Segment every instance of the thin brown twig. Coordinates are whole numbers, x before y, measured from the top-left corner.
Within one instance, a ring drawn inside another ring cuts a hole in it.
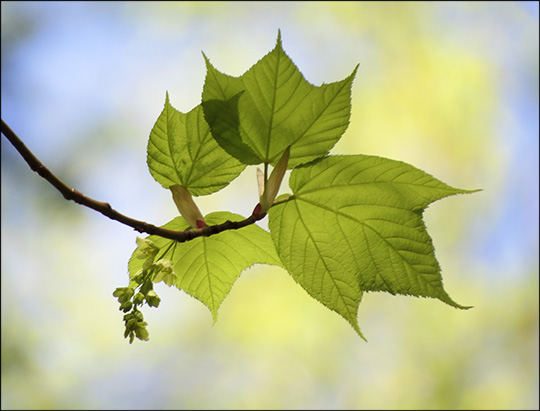
[[[1,122],[1,131],[21,155],[33,171],[37,173],[51,184],[67,199],[95,210],[111,219],[131,227],[137,231],[159,236],[180,242],[188,241],[198,237],[214,235],[227,230],[238,229],[253,224],[260,219],[264,218],[265,214],[258,213],[256,208],[250,217],[240,221],[227,221],[219,225],[207,226],[198,229],[182,231],[175,231],[166,229],[141,221],[126,216],[113,209],[109,203],[95,200],[84,195],[78,191],[68,186],[57,177],[46,167],[40,162],[21,140],[2,119]]]

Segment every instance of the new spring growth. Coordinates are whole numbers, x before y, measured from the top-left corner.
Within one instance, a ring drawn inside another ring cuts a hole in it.
[[[142,267],[143,270],[147,270],[153,263],[155,257],[159,250],[154,244],[151,240],[138,237],[137,236],[136,241],[138,247],[135,252],[136,258],[145,260]]]
[[[177,276],[174,272],[171,260],[159,259],[155,264],[155,275],[152,282],[158,283],[156,282],[164,281],[168,286],[172,286],[176,282]]]
[[[273,202],[276,197],[278,192],[285,173],[286,172],[289,159],[290,155],[290,147],[289,145],[274,168],[268,180],[265,185],[263,193],[260,196],[260,204],[261,206],[260,213],[266,214]],[[259,182],[259,193],[261,190]],[[260,172],[258,178],[260,182]]]
[[[206,224],[202,215],[196,204],[195,204],[191,195],[189,191],[185,187],[178,185],[174,185],[170,187],[173,197],[173,199],[180,213],[185,220],[189,223],[191,227],[196,228],[201,228],[207,225]]]

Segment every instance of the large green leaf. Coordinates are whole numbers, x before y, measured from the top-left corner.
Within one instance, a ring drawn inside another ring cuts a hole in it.
[[[164,109],[158,118],[150,134],[147,153],[147,161],[151,174],[163,187],[168,188],[173,185],[179,185],[187,188],[192,195],[206,195],[218,191],[226,186],[244,170],[245,166],[220,147],[213,138],[204,117],[201,106],[196,107],[186,114],[180,112],[171,106],[167,92]]]
[[[436,298],[456,308],[466,308],[453,301],[443,288],[439,265],[435,257],[433,246],[422,219],[423,210],[432,202],[450,195],[472,192],[453,188],[406,163],[373,156],[351,155],[347,156],[331,156],[293,170],[290,179],[290,186],[294,193],[290,200],[272,207],[269,212],[269,227],[278,253],[284,265],[299,284],[312,296],[344,317],[359,332],[356,317],[362,291],[384,291],[392,293]]]
[[[172,261],[174,272],[177,278],[176,286],[202,302],[209,308],[215,321],[217,317],[217,311],[222,302],[243,270],[257,263],[276,265],[281,265],[269,233],[257,225],[251,225],[238,230],[230,230],[208,237],[201,237],[182,243],[156,236],[147,237],[159,250],[155,256],[155,260],[163,259]],[[236,221],[243,220],[242,216],[227,212],[215,212],[205,216],[205,221],[210,225],[222,223],[227,220]],[[129,272],[132,279],[142,268],[145,261],[137,257],[137,248],[129,261]],[[189,224],[181,217],[177,217],[162,227],[170,230],[181,231],[189,229]]]
[[[348,126],[351,107],[351,86],[357,68],[344,80],[316,87],[307,82],[293,62],[284,51],[282,47],[280,34],[278,33],[277,46],[240,77],[229,76],[216,70],[205,56],[207,73],[202,97],[205,116],[214,137],[223,148],[246,164],[255,164],[266,163],[275,165],[287,147],[291,145],[289,168],[305,163],[326,155],[340,138]]]

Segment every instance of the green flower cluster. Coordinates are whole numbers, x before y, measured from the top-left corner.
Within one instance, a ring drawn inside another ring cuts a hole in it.
[[[135,337],[146,342],[149,338],[149,334],[146,328],[147,324],[144,320],[143,315],[139,308],[145,301],[150,306],[156,307],[160,304],[160,299],[156,293],[152,288],[152,282],[147,282],[142,284],[140,292],[135,293],[135,288],[129,287],[119,287],[113,292],[113,296],[117,297],[120,306],[120,310],[126,313],[123,318],[125,325],[125,329],[124,338],[129,337],[131,345]]]
[[[142,267],[132,278],[129,287],[119,287],[113,292],[113,296],[117,297],[120,307],[119,309],[125,313],[124,317],[125,329],[124,338],[129,337],[131,344],[135,337],[146,342],[149,338],[149,334],[146,328],[147,324],[144,320],[142,312],[138,308],[145,303],[151,307],[158,307],[160,303],[160,298],[153,289],[153,283],[163,281],[169,286],[176,282],[176,275],[173,271],[172,263],[168,260],[164,259],[160,259],[154,263],[154,261],[160,249],[154,245],[151,240],[145,239],[137,238],[138,247],[135,253],[136,258],[144,260]]]
[[[142,301],[139,295],[145,296],[140,292],[135,295],[135,290],[130,287],[119,287],[114,291],[113,295],[118,298],[118,302],[120,303],[120,310],[126,313],[124,316],[124,323],[126,327],[124,334],[125,339],[129,336],[129,343],[131,344],[135,338],[136,335],[139,340],[148,341],[148,331],[146,328],[147,324],[137,306],[142,304]]]
[[[173,270],[172,261],[162,258],[155,262],[154,261],[160,249],[150,240],[137,237],[136,241],[138,246],[133,255],[138,259],[144,260],[142,267],[133,277],[132,280],[138,284],[141,284],[146,281],[149,280],[156,283],[161,281],[165,282],[168,286],[172,286],[176,282],[177,277]]]

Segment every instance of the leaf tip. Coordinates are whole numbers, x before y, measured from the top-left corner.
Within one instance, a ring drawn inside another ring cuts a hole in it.
[[[205,61],[205,65],[208,73],[211,69],[215,70],[214,66],[212,64],[209,59],[204,52],[201,52]]]
[[[451,187],[454,191],[455,189],[455,193],[449,195],[458,194],[470,194],[478,192],[483,191],[483,189],[473,189],[471,190],[459,189],[452,187]]]
[[[471,308],[473,308],[473,306],[464,306],[457,303],[445,292],[443,290],[443,295],[436,297],[443,302],[455,308],[463,310],[467,310]]]
[[[358,63],[353,70],[352,74],[351,75],[352,78],[354,78],[357,72],[360,65],[360,63]]]
[[[351,324],[358,335],[366,342],[368,342],[367,340],[360,330],[358,324],[354,323],[351,322]]]
[[[202,54],[205,61],[205,63],[209,64],[207,63],[209,63],[209,59],[208,58],[204,52],[205,51],[201,51]]]
[[[474,306],[465,306],[458,304],[454,302],[454,304],[450,304],[454,307],[462,310],[468,310],[472,308],[474,308]]]
[[[463,190],[463,193],[468,194],[470,194],[483,191],[483,189],[474,189],[472,190]]]

